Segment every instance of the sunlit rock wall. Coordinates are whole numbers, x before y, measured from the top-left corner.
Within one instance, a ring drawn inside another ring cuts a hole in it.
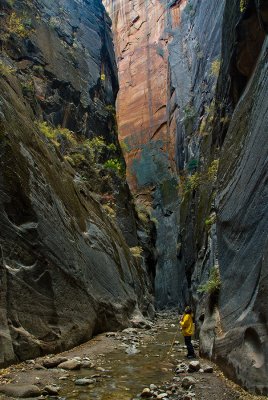
[[[127,179],[131,189],[135,196],[138,207],[145,207],[150,211],[152,220],[156,223],[157,237],[156,241],[157,255],[157,264],[155,274],[155,290],[156,302],[157,306],[177,305],[181,296],[179,289],[179,281],[183,279],[179,275],[177,254],[178,232],[178,210],[177,179],[174,169],[175,165],[174,160],[174,125],[170,121],[170,110],[168,85],[169,77],[169,71],[167,59],[167,46],[170,39],[170,35],[167,30],[170,17],[165,3],[157,1],[113,1],[105,0],[104,3],[113,23],[114,40],[119,74],[119,83],[120,89],[117,99],[117,109],[119,136],[127,165]]]

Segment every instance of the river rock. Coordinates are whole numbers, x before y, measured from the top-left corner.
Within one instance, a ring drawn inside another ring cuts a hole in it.
[[[200,369],[201,365],[200,367],[200,362],[198,361],[192,361],[189,363],[188,370],[190,372],[196,372]]]
[[[68,360],[59,364],[58,367],[59,368],[65,369],[68,370],[77,370],[81,368],[81,362],[74,359],[69,359],[71,360]]]
[[[66,357],[61,357],[60,355],[59,357],[55,357],[43,360],[43,366],[46,368],[54,368],[58,366],[60,364],[68,360]]]
[[[150,390],[152,391],[157,390],[158,387],[154,384],[150,384]]]
[[[167,393],[160,393],[162,394],[158,394],[156,398],[158,399],[162,399],[167,398],[169,397]]]
[[[146,398],[148,398],[152,396],[153,394],[150,389],[151,388],[144,388],[141,394],[141,397]]]
[[[92,385],[92,384],[96,383],[96,379],[85,378],[81,378],[76,380],[75,381],[75,385],[82,386]]]
[[[140,349],[139,351],[135,346],[129,346],[125,351],[125,353],[131,355],[135,354],[140,353]]]
[[[94,368],[95,366],[95,364],[90,361],[84,360],[86,361],[82,361],[80,365],[81,365],[81,368],[90,369]]]
[[[184,394],[182,398],[182,400],[192,400],[193,399],[195,395],[191,393],[186,393],[188,394]]]
[[[37,397],[41,395],[41,390],[35,385],[25,385],[9,384],[0,388],[0,391],[8,396],[18,398],[24,398]]]
[[[133,328],[129,327],[131,328],[127,328],[122,331],[123,333],[132,334],[137,334],[138,333],[137,329]]]
[[[196,381],[193,377],[189,376],[185,377],[184,377],[181,383],[181,385],[184,389],[188,389],[190,386],[195,385]]]
[[[202,369],[203,369],[203,372],[208,373],[213,373],[213,367],[209,365],[204,365]]]
[[[117,335],[117,333],[115,332],[107,332],[106,335],[106,337],[116,337]]]
[[[45,386],[42,392],[44,393],[42,394],[49,394],[47,395],[57,396],[59,393],[60,387],[55,386],[51,385],[46,385],[48,386]]]

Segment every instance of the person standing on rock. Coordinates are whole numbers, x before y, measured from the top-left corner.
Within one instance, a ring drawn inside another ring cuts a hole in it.
[[[194,329],[193,316],[191,308],[188,305],[185,309],[184,313],[180,321],[180,324],[183,336],[184,336],[185,344],[187,348],[187,358],[194,358],[196,357],[193,346],[191,340],[191,338],[194,333]]]

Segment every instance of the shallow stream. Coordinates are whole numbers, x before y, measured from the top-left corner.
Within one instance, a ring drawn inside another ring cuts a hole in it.
[[[175,325],[170,323],[153,335],[148,340],[142,337],[149,334],[139,330],[137,350],[141,352],[134,354],[126,354],[127,347],[122,347],[122,341],[118,342],[118,346],[111,353],[106,354],[102,366],[106,370],[98,373],[100,376],[99,381],[92,385],[86,386],[77,386],[70,378],[76,379],[81,378],[90,378],[96,375],[96,370],[84,370],[72,372],[67,381],[63,382],[61,396],[69,400],[79,399],[82,400],[116,400],[127,400],[131,399],[141,392],[143,388],[153,384],[159,384],[172,377],[172,366],[170,363],[171,356],[170,352],[172,343],[175,339],[180,341],[182,340]]]

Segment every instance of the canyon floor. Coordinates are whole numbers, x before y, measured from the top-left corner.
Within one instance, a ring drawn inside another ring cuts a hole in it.
[[[264,399],[268,397],[254,396],[249,394],[225,377],[213,363],[199,357],[192,361],[185,358],[186,350],[176,324],[177,319],[174,315],[166,314],[160,314],[149,329],[129,328],[121,332],[112,332],[99,335],[88,342],[57,355],[50,355],[11,366],[5,369],[0,370],[0,400],[6,400],[12,398],[28,398],[64,400],[78,399],[83,400],[126,400],[144,398],[187,400],[232,400],[236,399],[245,400]],[[198,354],[198,343],[194,342]]]

